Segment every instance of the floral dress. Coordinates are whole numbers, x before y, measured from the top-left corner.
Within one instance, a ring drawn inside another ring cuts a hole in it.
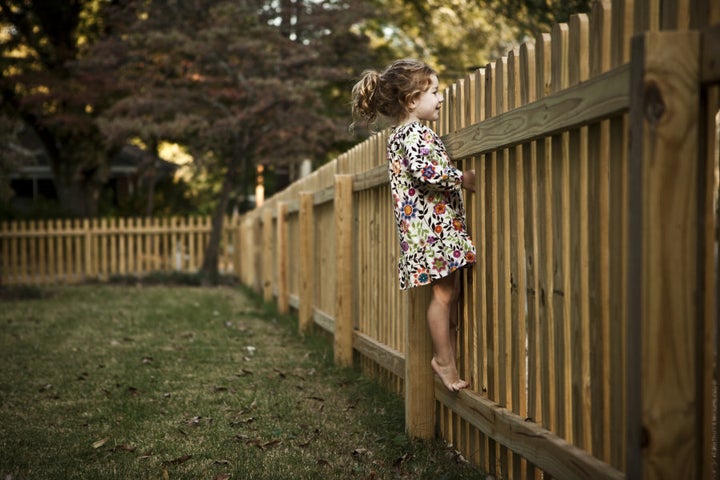
[[[467,230],[465,219],[465,212],[461,189],[463,173],[452,165],[441,140],[430,128],[418,122],[411,122],[395,128],[389,136],[387,150],[390,184],[400,244],[401,256],[398,267],[401,290],[428,284],[435,280],[446,276],[457,269],[475,262],[476,250]]]

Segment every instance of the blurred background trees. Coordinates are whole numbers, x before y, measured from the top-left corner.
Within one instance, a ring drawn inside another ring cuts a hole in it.
[[[58,198],[53,207],[39,213],[45,216],[152,215],[213,213],[217,232],[225,214],[252,208],[259,165],[263,167],[267,195],[282,188],[297,175],[301,161],[309,159],[315,168],[365,138],[348,134],[350,90],[364,68],[380,68],[398,56],[420,57],[438,69],[445,85],[497,58],[525,38],[590,7],[590,0],[426,0],[5,0],[0,6],[0,197],[4,206],[0,214],[7,218],[33,215],[32,209],[13,210],[13,179],[23,179],[23,172],[46,169],[52,177],[51,187],[32,186],[34,197],[43,187]]]

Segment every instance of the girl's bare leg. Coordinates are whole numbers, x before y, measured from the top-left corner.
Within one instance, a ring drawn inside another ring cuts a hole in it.
[[[456,279],[457,272],[438,280],[432,284],[432,297],[427,314],[427,320],[433,344],[434,354],[431,363],[434,370],[448,390],[455,391],[469,387],[467,382],[459,378],[455,361],[454,350],[454,342],[451,338],[451,311],[456,305],[458,295]]]
[[[458,326],[458,306],[461,284],[461,278],[459,273],[455,272],[452,276],[454,277],[454,296],[450,306],[449,331],[453,359],[456,359]]]

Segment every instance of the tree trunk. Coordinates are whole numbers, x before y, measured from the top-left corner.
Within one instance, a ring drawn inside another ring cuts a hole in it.
[[[210,237],[206,248],[204,254],[203,262],[199,273],[203,280],[203,284],[216,284],[219,279],[219,251],[224,223],[224,218],[228,205],[230,194],[235,185],[237,170],[239,161],[238,156],[234,156],[229,163],[225,176],[220,194],[220,197],[212,218],[212,224]]]
[[[85,218],[91,218],[97,216],[98,212],[98,206],[99,188],[91,189],[87,188],[79,182],[69,183],[60,178],[55,177],[55,185],[59,202],[63,211],[68,215],[72,217]]]
[[[101,189],[107,180],[109,171],[109,159],[111,153],[101,147],[100,136],[91,134],[81,138],[73,138],[59,135],[55,132],[40,125],[33,116],[29,116],[25,119],[34,129],[44,146],[48,156],[54,183],[61,209],[67,214],[73,217],[88,218],[97,216]],[[58,144],[63,144],[63,149],[58,148]]]
[[[146,211],[146,217],[150,217],[153,215],[154,207],[154,200],[155,188],[157,180],[156,170],[153,170],[150,176],[148,189]]]

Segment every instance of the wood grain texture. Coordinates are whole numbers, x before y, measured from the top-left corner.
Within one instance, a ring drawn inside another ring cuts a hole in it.
[[[489,118],[483,122],[461,129],[457,133],[443,137],[449,154],[454,159],[459,159],[530,141],[551,134],[582,126],[604,117],[626,110],[629,105],[629,67],[621,66],[607,73],[509,112]]]
[[[635,194],[631,203],[631,284],[638,294],[630,298],[631,324],[639,325],[628,332],[628,351],[638,351],[628,360],[631,365],[636,357],[640,360],[640,371],[632,370],[629,386],[639,377],[641,388],[640,416],[631,423],[628,474],[632,476],[641,472],[644,479],[697,478],[701,447],[698,443],[697,383],[701,366],[696,363],[699,318],[697,301],[698,279],[698,223],[697,182],[698,176],[699,34],[695,32],[655,32],[636,37],[633,43],[633,105],[631,111],[631,134],[633,138],[630,189]],[[638,391],[634,385],[628,395]]]
[[[352,335],[354,326],[353,295],[354,272],[353,241],[354,232],[352,179],[352,175],[335,175],[335,211],[334,218],[336,239],[335,244],[336,251],[335,262],[335,278],[339,280],[336,286],[335,305],[334,355],[336,364],[349,367],[352,363]]]

